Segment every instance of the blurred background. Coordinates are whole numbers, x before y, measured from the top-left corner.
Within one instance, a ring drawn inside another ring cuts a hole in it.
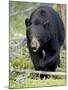
[[[13,1],[9,1],[9,88],[20,88],[35,87],[48,86],[52,86],[65,85],[66,81],[65,82],[66,77],[64,76],[48,76],[50,77],[46,80],[44,79],[42,80],[41,81],[39,75],[37,78],[36,74],[26,73],[25,72],[21,74],[21,73],[14,71],[14,70],[18,69],[20,70],[27,69],[25,70],[29,69],[34,70],[34,69],[29,53],[27,46],[26,31],[25,23],[25,19],[28,17],[30,17],[31,13],[37,8],[42,5],[47,5],[51,7],[56,11],[58,12],[63,21],[65,29],[66,31],[66,5],[62,4],[63,5],[59,4],[55,4],[39,3],[25,2]],[[57,68],[60,68],[60,72],[66,71],[66,40],[65,38],[64,44],[61,49],[60,57],[61,61],[61,63],[59,67]]]

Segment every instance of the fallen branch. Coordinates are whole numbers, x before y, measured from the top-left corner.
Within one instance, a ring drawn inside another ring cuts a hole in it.
[[[40,71],[30,70],[26,70],[28,69],[24,70],[16,69],[17,70],[12,70],[12,72],[23,73],[33,73],[38,74],[51,75],[56,76],[57,75],[62,76],[60,75],[64,76],[67,74],[64,72],[54,72],[44,71]]]

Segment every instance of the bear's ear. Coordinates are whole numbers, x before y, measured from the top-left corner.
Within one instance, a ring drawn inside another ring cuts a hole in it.
[[[31,24],[30,19],[26,18],[25,23],[26,27],[27,27]]]
[[[43,27],[46,29],[48,29],[50,24],[50,21],[48,20],[44,23]]]

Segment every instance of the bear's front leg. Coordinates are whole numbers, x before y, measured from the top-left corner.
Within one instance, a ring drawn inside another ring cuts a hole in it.
[[[57,50],[56,52],[52,54],[52,53],[47,54],[46,52],[46,55],[44,57],[39,60],[39,64],[41,68],[45,68],[49,65],[54,65],[55,63],[58,64],[59,56],[59,52]]]
[[[43,57],[39,59],[39,66],[43,68],[44,68],[44,63],[46,58],[46,54],[44,50],[42,50]]]

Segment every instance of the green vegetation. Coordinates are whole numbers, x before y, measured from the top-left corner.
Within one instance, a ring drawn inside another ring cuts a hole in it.
[[[44,80],[45,79],[41,80],[40,79],[40,78],[36,76],[36,74],[25,73],[21,74],[20,73],[10,72],[10,86],[9,84],[10,88],[22,88],[31,87],[35,87],[50,86],[60,86],[65,85],[65,76],[49,76],[48,79]],[[22,55],[22,57],[16,58],[18,57],[14,57],[10,62],[10,66],[11,66],[15,69],[22,69],[20,70],[25,69],[34,69],[33,65],[31,61],[30,56],[29,58],[25,56],[27,55]],[[65,70],[65,49],[64,51],[62,47],[61,52],[61,56],[60,54],[61,62],[61,63],[59,67],[62,69],[61,72],[64,68]],[[27,79],[24,83],[24,84],[17,81],[15,81],[16,77],[25,77],[30,79]]]
[[[49,76],[48,79],[44,80],[46,79],[40,80],[39,76],[38,76],[35,74],[25,73],[21,73],[23,74],[13,72],[9,72],[9,88],[21,88],[34,87],[38,87],[53,86],[65,85],[65,76]],[[10,21],[10,47],[12,46],[11,42],[13,42],[13,45],[16,43],[14,42],[12,40],[14,36],[14,34],[19,33],[23,35],[27,34],[26,33],[25,20],[26,17],[30,17],[29,16],[31,12],[27,12],[29,13],[23,13],[12,16],[11,15],[9,19],[10,19],[9,23]],[[22,48],[16,50],[20,51],[21,49],[22,53],[22,54],[18,56],[16,55],[17,56],[12,56],[9,61],[10,61],[9,64],[10,68],[17,69],[22,69],[20,70],[25,69],[34,69],[33,65],[31,61],[31,59],[29,55],[28,49],[26,47],[22,47]],[[23,2],[25,3],[15,2],[10,2],[10,13],[12,13],[16,11],[17,10],[27,9],[28,8],[35,5],[35,2],[34,4],[32,3],[27,3]],[[66,63],[65,56],[66,58],[65,54],[66,52],[63,48],[62,46],[60,55],[61,63],[59,67],[62,69],[61,71],[66,68]],[[17,76],[18,77],[23,77],[28,78],[23,82],[16,81]]]
[[[23,83],[21,83],[14,81],[10,81],[10,85],[11,87],[9,88],[28,88],[35,87],[39,87],[52,86],[60,86],[65,85],[65,79],[58,79],[60,80],[56,79],[52,79],[42,80],[36,80],[30,79],[32,80],[28,80]],[[58,81],[59,81],[59,82],[58,83]]]

